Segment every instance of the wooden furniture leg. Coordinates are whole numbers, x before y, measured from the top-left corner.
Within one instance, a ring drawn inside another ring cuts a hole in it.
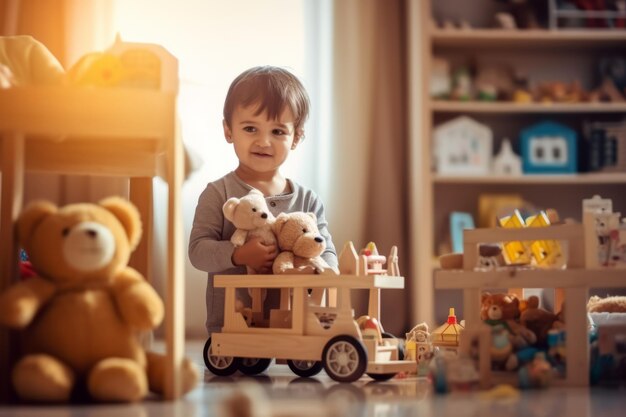
[[[168,216],[167,265],[166,285],[167,295],[165,308],[166,320],[165,325],[167,365],[165,371],[165,398],[170,401],[182,396],[182,379],[181,375],[184,356],[184,339],[185,335],[184,316],[184,284],[182,214],[181,206],[182,198],[181,187],[183,180],[183,152],[181,140],[176,140],[174,126],[171,128],[172,135],[167,151]]]
[[[1,195],[0,244],[0,292],[10,286],[18,274],[18,245],[15,239],[14,224],[20,212],[23,198],[24,158],[24,136],[18,133],[13,133],[2,136],[1,163],[2,172]],[[11,366],[14,362],[15,349],[14,342],[10,339],[8,330],[0,328],[0,380],[0,402],[8,401],[10,394],[10,372]]]
[[[154,216],[153,203],[153,187],[152,178],[147,177],[145,178],[130,178],[129,200],[138,208],[141,218],[143,231],[141,241],[131,256],[129,263],[130,266],[138,271],[145,277],[147,281],[153,284],[152,267],[153,231],[153,220]]]

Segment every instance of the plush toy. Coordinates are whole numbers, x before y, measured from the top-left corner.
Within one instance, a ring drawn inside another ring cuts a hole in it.
[[[521,313],[520,320],[520,324],[533,332],[537,338],[537,345],[540,347],[547,347],[547,342],[548,332],[553,326],[558,319],[557,315],[539,307],[539,298],[536,296],[531,296],[526,301],[526,309]]]
[[[260,238],[262,242],[267,245],[275,245],[277,241],[272,228],[275,219],[268,208],[263,194],[258,190],[252,189],[247,195],[241,198],[231,198],[227,200],[223,207],[223,212],[226,219],[233,223],[237,229],[231,237],[231,242],[237,247],[241,246],[246,242],[254,238]]]
[[[282,213],[277,216],[273,229],[277,239],[280,252],[273,262],[273,274],[294,273],[331,274],[339,274],[336,269],[329,266],[320,255],[324,252],[326,245],[324,238],[320,235],[317,225],[317,219],[314,213],[295,212],[291,213]]]
[[[60,402],[85,394],[98,401],[128,402],[140,400],[151,390],[160,394],[163,389],[164,356],[145,352],[139,341],[138,332],[154,329],[164,317],[163,303],[155,291],[138,272],[127,266],[130,254],[140,241],[141,225],[138,211],[132,204],[118,197],[111,197],[96,204],[74,204],[59,208],[50,202],[40,201],[30,204],[21,214],[17,222],[18,238],[33,265],[36,275],[13,285],[0,295],[0,324],[22,331],[21,358],[12,369],[12,383],[20,399],[31,401]],[[184,364],[184,391],[190,390],[199,378],[191,361]]]
[[[520,316],[519,300],[514,295],[501,293],[493,294],[486,292],[482,294],[481,303],[481,319],[487,324],[492,326],[501,325],[507,329],[511,336],[514,347],[519,348],[527,346],[536,342],[536,335],[528,329],[520,325],[517,321]]]
[[[605,312],[610,313],[626,313],[626,296],[609,296],[605,298],[602,298],[598,296],[592,296],[589,300],[587,306],[588,312],[593,313]]]

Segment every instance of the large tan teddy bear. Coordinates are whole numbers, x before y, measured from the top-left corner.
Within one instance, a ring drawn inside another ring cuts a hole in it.
[[[314,213],[295,212],[291,213],[282,213],[278,215],[273,227],[278,243],[279,253],[273,264],[273,274],[296,273],[321,274],[338,274],[336,268],[330,267],[321,256],[326,248],[325,239],[320,235],[317,225],[317,218]]]
[[[73,204],[58,209],[54,204],[43,201],[32,203],[21,214],[17,222],[18,237],[37,274],[33,277],[16,283],[0,295],[0,324],[22,330],[21,347],[22,356],[12,370],[12,381],[19,398],[29,401],[62,402],[86,394],[94,400],[120,402],[137,401],[147,395],[148,389],[160,394],[163,390],[164,356],[152,353],[146,354],[138,339],[138,332],[154,329],[163,320],[164,310],[161,299],[140,273],[127,266],[130,254],[139,243],[141,232],[140,214],[132,204],[118,197],[111,197],[96,204]],[[190,390],[197,383],[198,373],[190,361],[184,363],[184,391]]]

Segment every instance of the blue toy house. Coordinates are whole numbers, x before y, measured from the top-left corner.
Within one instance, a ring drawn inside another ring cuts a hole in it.
[[[558,123],[547,121],[533,125],[522,131],[520,136],[521,146],[521,152],[523,164],[523,172],[527,174],[564,174],[577,172],[577,136],[576,132],[568,127]]]

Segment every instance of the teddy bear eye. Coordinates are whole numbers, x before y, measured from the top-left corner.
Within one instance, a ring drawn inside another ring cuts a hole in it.
[[[62,236],[66,237],[69,233],[70,231],[71,230],[67,227],[62,230]]]
[[[257,212],[257,209],[256,208],[252,208],[253,213],[254,212]]]
[[[302,233],[306,233],[309,231],[305,228],[301,230],[304,232]]]

